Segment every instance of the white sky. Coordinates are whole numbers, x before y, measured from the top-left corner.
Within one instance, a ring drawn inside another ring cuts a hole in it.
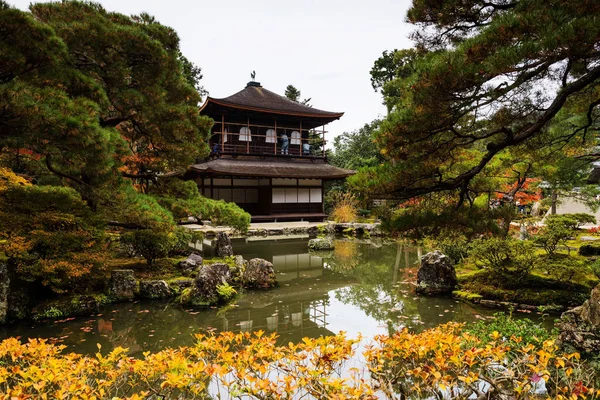
[[[148,12],[161,23],[173,27],[180,35],[182,51],[186,57],[202,68],[204,86],[214,98],[226,97],[244,88],[252,71],[256,71],[256,79],[266,88],[282,95],[289,83],[301,90],[302,99],[311,97],[311,106],[329,111],[342,111],[346,113],[340,120],[327,125],[329,141],[337,134],[355,129],[386,113],[379,94],[372,90],[369,72],[374,62],[384,50],[408,48],[413,46],[407,36],[413,28],[403,21],[411,0],[320,0],[257,0],[253,1],[231,0],[201,1],[183,0],[98,0],[106,9],[128,15]],[[8,0],[8,4],[26,10],[31,0]]]

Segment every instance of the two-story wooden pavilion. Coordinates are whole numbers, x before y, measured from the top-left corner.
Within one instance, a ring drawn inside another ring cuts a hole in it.
[[[325,125],[340,118],[344,113],[323,111],[296,102],[263,88],[258,82],[249,82],[243,90],[231,96],[220,99],[208,98],[200,110],[201,114],[209,116],[215,120],[210,141],[212,152],[209,160],[191,166],[185,176],[196,181],[202,194],[208,198],[232,201],[251,214],[253,221],[294,220],[322,220],[325,215],[323,211],[323,185],[325,181],[345,178],[355,172],[328,165],[325,155]]]

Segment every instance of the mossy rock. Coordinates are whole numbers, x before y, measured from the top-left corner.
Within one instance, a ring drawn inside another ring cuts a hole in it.
[[[317,238],[313,239],[309,239],[308,246],[309,250],[313,251],[326,250],[333,250],[334,248],[334,244],[332,239],[328,238]]]
[[[483,299],[483,296],[479,294],[470,292],[468,291],[456,290],[451,293],[453,297],[458,299],[465,300],[477,303],[478,302],[482,299]]]
[[[99,313],[102,306],[112,303],[112,299],[103,294],[93,294],[91,295],[83,295],[67,296],[50,301],[37,306],[32,311],[32,316],[33,320],[52,319],[77,316],[87,316]]]

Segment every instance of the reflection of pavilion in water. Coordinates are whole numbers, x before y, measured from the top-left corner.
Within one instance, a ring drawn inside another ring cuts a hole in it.
[[[306,336],[314,337],[333,334],[327,328],[327,315],[329,303],[328,291],[332,290],[331,285],[320,286],[316,278],[324,277],[324,259],[310,254],[307,249],[308,235],[289,235],[284,237],[232,239],[232,244],[235,254],[241,254],[246,260],[258,257],[273,263],[280,286],[276,292],[255,293],[244,296],[239,303],[239,308],[229,310],[221,319],[220,326],[214,327],[226,331],[249,331],[264,330],[268,333],[276,333],[288,340],[293,336],[299,339]]]
[[[327,316],[329,301],[327,294],[318,299],[293,303],[284,303],[257,309],[250,308],[231,311],[221,318],[222,325],[218,327],[221,331],[246,332],[263,330],[269,333],[275,333],[288,339],[290,335],[301,337],[309,336],[313,337],[332,334],[327,328]]]

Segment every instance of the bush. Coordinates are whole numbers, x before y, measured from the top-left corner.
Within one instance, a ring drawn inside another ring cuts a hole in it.
[[[559,388],[561,396],[566,399],[574,393],[579,393],[594,384],[588,365],[581,367],[578,354],[561,354],[553,340],[542,341],[538,350],[532,345],[526,345],[517,337],[513,337],[514,347],[508,346],[500,333],[496,331],[491,332],[491,337],[482,340],[476,336],[462,330],[462,326],[455,324],[446,324],[419,334],[412,334],[406,329],[389,336],[376,336],[376,344],[365,353],[371,375],[386,398],[467,399],[471,398],[494,399],[520,399],[533,398],[546,387]]]
[[[520,241],[510,238],[504,238],[493,237],[485,239],[479,239],[473,242],[473,246],[471,251],[471,255],[476,265],[486,268],[495,273],[516,275],[521,276],[527,275],[533,268],[536,260],[534,249],[531,243],[524,241]]]
[[[455,263],[459,263],[469,256],[469,254],[472,248],[472,243],[463,235],[462,235],[449,232],[445,234],[442,234],[442,238],[437,240],[436,244],[442,252],[444,254],[451,258]]]
[[[74,189],[63,187],[32,185],[4,169],[0,169],[0,253],[5,257],[11,276],[48,287],[56,293],[77,292],[84,292],[101,286],[107,272],[105,262],[108,246],[102,221],[90,211],[81,197]]]
[[[13,337],[0,342],[0,392],[14,398],[111,398],[125,395],[129,399],[154,398],[182,399],[187,398],[209,398],[209,387],[219,387],[219,397],[258,399],[316,398],[320,399],[431,398],[463,399],[472,398],[536,398],[544,388],[542,382],[558,391],[562,398],[578,398],[577,393],[595,393],[593,370],[581,361],[578,353],[562,354],[552,340],[542,341],[538,348],[519,340],[515,330],[514,347],[508,347],[498,331],[483,340],[467,332],[459,324],[445,324],[418,334],[411,334],[405,329],[390,336],[380,335],[363,353],[364,363],[357,361],[340,376],[343,364],[353,357],[359,340],[347,339],[343,333],[326,337],[304,338],[297,344],[277,345],[275,334],[267,336],[262,332],[235,334],[231,332],[198,334],[196,344],[189,347],[169,348],[153,354],[148,352],[138,359],[128,357],[125,349],[119,347],[104,355],[99,352],[93,356],[61,353],[65,347],[52,345],[43,340],[31,339],[24,345]]]
[[[347,223],[356,221],[358,217],[358,212],[357,201],[355,197],[351,194],[346,192],[347,193],[338,193],[334,198],[334,203],[333,210],[330,216],[331,219],[338,223]]]
[[[190,252],[190,243],[194,241],[197,237],[192,230],[181,226],[179,226],[174,229],[172,239],[172,246],[168,253],[169,256],[178,255],[188,255]]]
[[[553,215],[548,217],[547,219],[554,220],[561,220],[561,223],[565,224],[571,229],[577,229],[585,224],[595,224],[596,220],[595,216],[590,214],[584,213],[575,213],[573,214],[569,214]]]
[[[176,219],[184,219],[191,216],[201,220],[211,220],[212,224],[230,226],[242,232],[247,231],[251,218],[251,216],[234,203],[229,203],[222,200],[215,200],[204,197],[199,194],[197,184],[193,181],[182,181],[178,179],[173,179],[160,186],[156,186],[152,188],[152,193],[161,205],[170,211]]]
[[[585,280],[586,278],[587,269],[584,261],[566,255],[562,255],[562,257],[546,258],[541,258],[539,263],[546,271],[550,276],[560,281],[568,282],[571,281],[580,282]]]
[[[553,257],[561,242],[566,247],[566,242],[573,234],[573,224],[576,224],[576,220],[571,218],[566,218],[562,216],[551,216],[546,219],[546,224],[534,238],[534,243],[535,243],[543,247],[549,257]]]
[[[130,254],[139,255],[146,259],[148,265],[152,266],[155,260],[159,258],[167,257],[170,251],[172,251],[177,241],[175,234],[170,232],[158,231],[144,229],[126,233],[121,236],[122,243],[128,248],[130,249]]]
[[[465,331],[479,338],[482,342],[486,344],[494,341],[500,339],[509,346],[514,348],[519,346],[531,344],[537,349],[542,348],[545,341],[552,339],[551,333],[546,329],[540,325],[526,318],[518,319],[504,313],[496,313],[493,320],[478,321],[466,327]]]

